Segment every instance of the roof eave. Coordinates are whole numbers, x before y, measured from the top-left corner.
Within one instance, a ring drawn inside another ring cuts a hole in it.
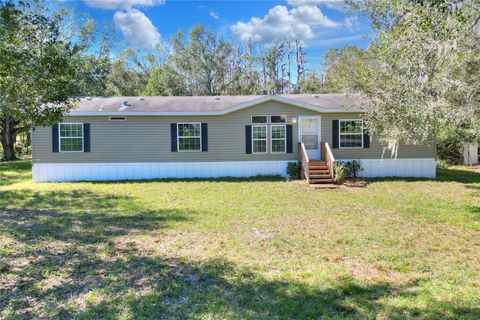
[[[220,111],[188,112],[169,112],[147,111],[143,112],[139,111],[135,112],[125,111],[72,111],[67,115],[72,116],[219,116],[224,115],[270,101],[274,101],[291,105],[316,112],[325,113],[341,113],[362,112],[362,109],[349,109],[327,108],[318,107],[314,105],[292,99],[272,95],[268,95],[245,103],[239,104],[230,108]]]

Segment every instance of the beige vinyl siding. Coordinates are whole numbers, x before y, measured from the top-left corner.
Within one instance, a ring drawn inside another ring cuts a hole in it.
[[[301,108],[276,102],[267,102],[262,104],[221,116],[127,116],[126,121],[109,121],[108,116],[72,117],[65,118],[64,122],[81,122],[90,123],[91,153],[52,153],[52,128],[37,128],[33,133],[33,162],[38,163],[118,163],[151,162],[200,162],[223,161],[297,160],[298,123],[293,124],[293,154],[281,153],[251,154],[245,154],[245,125],[251,125],[251,115],[287,115],[287,124],[291,124],[292,117],[312,115],[320,115],[318,113]],[[208,123],[208,152],[171,152],[170,124],[179,122],[199,122]],[[334,150],[335,157],[342,158],[380,158],[382,154],[382,145],[372,141],[370,149]],[[321,140],[331,143],[332,137],[331,128],[333,119],[346,118],[359,118],[359,113],[353,114],[322,114],[321,133]],[[433,149],[421,146],[400,146],[399,157],[404,158],[433,158]],[[270,128],[268,128],[268,150],[270,150]]]
[[[369,148],[332,149],[335,159],[378,159],[382,158],[382,154],[384,153],[384,158],[388,159],[391,157],[390,150],[387,149],[384,151],[385,146],[378,142],[373,136]],[[363,119],[358,113],[339,113],[337,114],[322,114],[321,134],[322,134],[321,140],[329,143],[332,148],[332,141],[333,137],[332,130],[332,124],[333,120],[348,119]],[[398,158],[408,159],[409,158],[435,158],[435,150],[434,146],[422,145],[408,145],[401,143],[398,150]]]

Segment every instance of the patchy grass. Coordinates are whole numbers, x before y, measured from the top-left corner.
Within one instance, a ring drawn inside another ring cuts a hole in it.
[[[439,169],[437,181],[393,180],[372,181],[365,188],[341,188],[337,190],[312,190],[299,181],[289,182],[274,180],[147,181],[106,183],[61,183],[35,184],[31,182],[29,163],[0,164],[0,318],[12,319],[17,318],[186,318],[209,319],[229,318],[416,319],[480,319],[480,174],[463,168]]]

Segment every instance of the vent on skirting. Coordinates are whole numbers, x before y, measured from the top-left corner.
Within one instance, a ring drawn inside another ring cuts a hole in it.
[[[112,116],[108,118],[110,119],[108,120],[113,121],[126,121],[126,117],[124,116]]]

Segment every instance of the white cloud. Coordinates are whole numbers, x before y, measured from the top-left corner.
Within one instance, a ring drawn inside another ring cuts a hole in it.
[[[343,10],[345,6],[345,0],[287,0],[287,1],[290,5],[295,7],[300,6],[317,6],[324,5],[330,8],[338,10]]]
[[[149,18],[147,17],[141,12],[135,9],[130,9],[126,11],[119,11],[115,12],[113,19],[114,22],[117,27],[122,33],[126,40],[134,47],[151,47],[160,43],[161,36]]]
[[[218,13],[213,11],[209,11],[209,15],[213,18],[216,19],[220,19],[220,17]]]
[[[347,16],[344,20],[343,24],[348,30],[352,31],[356,30],[360,26],[360,22],[359,21],[358,16]]]
[[[84,0],[87,5],[94,8],[111,9],[117,9],[121,8],[128,9],[132,8],[134,6],[143,6],[148,7],[164,4],[166,0]]]
[[[253,17],[247,22],[238,22],[231,27],[233,34],[240,40],[244,42],[250,40],[254,42],[271,43],[276,41],[291,40],[295,39],[306,40],[314,38],[314,29],[319,27],[330,28],[341,26],[338,22],[333,21],[323,14],[319,8],[315,6],[299,6],[289,10],[286,6],[279,5],[270,9],[268,13],[262,18]]]

